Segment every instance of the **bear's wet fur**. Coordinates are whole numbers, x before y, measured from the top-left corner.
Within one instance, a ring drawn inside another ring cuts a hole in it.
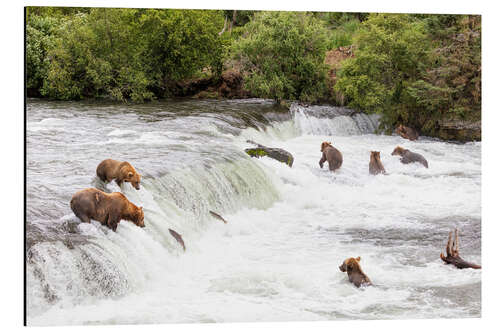
[[[331,145],[331,142],[322,142],[320,151],[322,152],[322,157],[319,162],[320,168],[323,168],[323,165],[327,160],[329,164],[329,169],[330,171],[334,171],[340,168],[342,164],[343,160],[343,158],[341,152]]]
[[[396,133],[402,137],[411,141],[414,141],[418,139],[419,135],[417,131],[409,127],[408,127],[401,124],[396,128],[395,133]]]
[[[349,280],[352,283],[357,287],[363,286],[367,286],[372,285],[371,281],[368,277],[363,271],[359,263],[361,259],[359,256],[356,258],[349,258],[345,260],[339,267],[341,272],[347,272]]]
[[[132,203],[120,192],[114,192],[109,194],[94,188],[88,188],[79,191],[74,194],[70,202],[70,206],[75,215],[82,221],[89,223],[91,219],[98,221],[107,226],[114,231],[116,231],[118,224],[122,219],[130,221],[140,227],[144,227],[144,215],[142,207],[138,207]]]
[[[378,151],[371,151],[369,166],[369,173],[373,175],[376,175],[382,173],[382,174],[386,174],[386,172],[384,167],[380,159],[380,152]]]
[[[415,153],[407,149],[402,148],[404,147],[397,146],[393,151],[391,155],[397,155],[401,156],[400,162],[404,164],[415,163],[415,162],[420,163],[426,167],[427,169],[428,167],[428,163],[426,159],[421,155],[417,153]]]
[[[130,182],[135,189],[140,190],[140,184],[141,176],[129,162],[123,161],[124,162],[111,159],[106,159],[101,162],[98,166],[96,170],[96,174],[101,180],[105,182],[111,182],[114,178],[119,187],[124,182]]]

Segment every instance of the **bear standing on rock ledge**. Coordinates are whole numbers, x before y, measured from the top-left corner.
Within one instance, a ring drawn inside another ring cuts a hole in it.
[[[89,223],[91,219],[98,221],[107,226],[114,231],[116,231],[118,223],[123,219],[130,221],[140,227],[144,227],[144,215],[142,207],[138,207],[132,203],[120,192],[116,192],[108,194],[95,188],[89,188],[76,192],[73,196],[70,202],[70,206],[75,215],[82,221]]]
[[[319,162],[320,168],[323,168],[324,161],[328,161],[329,165],[329,169],[330,171],[334,171],[340,168],[342,164],[343,160],[342,153],[331,145],[331,142],[322,142],[321,147],[322,157]]]
[[[101,180],[105,182],[111,182],[114,178],[119,187],[124,182],[130,182],[135,189],[140,190],[140,181],[141,177],[140,175],[129,162],[123,162],[111,159],[106,159],[101,162],[98,166],[96,170],[96,174]]]

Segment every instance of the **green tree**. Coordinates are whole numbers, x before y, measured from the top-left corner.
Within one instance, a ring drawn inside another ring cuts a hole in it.
[[[49,54],[51,62],[46,81],[42,90],[43,94],[56,99],[78,99],[86,97],[93,97],[106,96],[119,100],[130,98],[136,101],[153,98],[153,94],[148,91],[149,80],[142,71],[138,53],[141,46],[141,40],[138,36],[136,26],[133,21],[136,12],[132,9],[96,9],[91,10],[90,14],[79,13],[62,25],[59,30],[59,37]]]
[[[244,28],[242,36],[233,44],[232,49],[233,56],[241,63],[246,74],[245,81],[245,86],[253,95],[274,99],[278,101],[284,99],[295,99],[312,102],[324,98],[326,93],[326,67],[324,63],[327,41],[327,32],[323,22],[315,18],[311,14],[296,12],[260,12],[255,14],[253,18]]]
[[[40,90],[47,75],[49,66],[48,51],[53,47],[55,39],[55,33],[60,23],[60,19],[50,17],[46,17],[31,15],[27,21],[26,30],[26,73],[27,71],[26,85],[29,95],[34,96],[40,96]]]
[[[219,34],[224,24],[224,17],[222,11],[202,10],[163,10],[151,9],[143,12],[139,17],[138,24],[144,46],[140,55],[143,60],[143,65],[148,77],[152,79],[153,88],[158,96],[171,96],[174,92],[176,81],[188,79],[204,71],[218,76],[222,69],[222,62],[223,44]]]
[[[419,118],[424,110],[419,107],[411,97],[415,95],[415,90],[423,87],[420,82],[424,77],[425,70],[430,62],[430,42],[425,30],[425,26],[421,21],[404,14],[370,14],[369,18],[363,22],[361,28],[355,38],[357,48],[355,57],[346,60],[340,72],[335,88],[344,94],[347,98],[351,107],[369,112],[375,112],[383,114],[383,123],[391,126],[397,121],[419,125]]]

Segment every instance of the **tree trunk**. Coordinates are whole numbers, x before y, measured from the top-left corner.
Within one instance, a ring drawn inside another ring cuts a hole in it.
[[[467,262],[460,257],[458,248],[459,246],[458,230],[455,228],[455,238],[452,244],[452,232],[450,232],[446,248],[446,257],[442,252],[440,255],[441,259],[447,264],[451,264],[455,266],[460,269],[466,268],[481,269],[481,266],[479,265]]]
[[[231,25],[229,27],[229,32],[231,35],[232,27],[234,27],[236,20],[237,11],[235,10],[233,10],[233,13]]]

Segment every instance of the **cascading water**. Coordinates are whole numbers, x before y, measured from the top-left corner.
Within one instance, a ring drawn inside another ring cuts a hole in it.
[[[319,135],[340,135],[347,136],[374,133],[378,127],[379,115],[369,115],[362,113],[357,113],[350,109],[342,107],[324,106],[312,106],[304,107],[298,104],[292,104],[289,111],[294,115],[294,120],[302,134]]]
[[[438,254],[443,251],[448,231],[458,226],[462,234],[461,256],[480,263],[481,226],[480,191],[481,182],[480,143],[457,145],[433,140],[405,141],[399,137],[373,135],[379,118],[342,108],[293,105],[288,112],[264,100],[216,101],[175,101],[132,106],[108,104],[28,101],[27,156],[27,313],[29,325],[258,321],[458,317],[480,316],[480,270],[456,270],[441,263]],[[134,203],[144,207],[146,228],[139,228],[127,221],[120,222],[116,234],[96,222],[81,224],[68,207],[71,195],[84,187],[100,186],[109,191],[121,191]],[[137,191],[127,183],[120,189],[114,182],[106,185],[95,179],[96,165],[106,157],[130,161],[143,176],[141,190]],[[285,148],[295,156],[293,168],[267,158],[252,159],[243,152],[249,138],[267,146]],[[363,268],[376,286],[359,290],[351,285],[337,267],[345,258],[361,255]],[[344,165],[335,175],[318,166],[320,142],[329,140],[344,153]],[[430,169],[401,164],[390,152],[398,144],[426,155]],[[373,177],[368,174],[369,150],[379,150],[388,176]],[[181,234],[187,247],[185,253],[169,232],[170,228]],[[209,215],[210,209],[219,213],[228,221],[227,225]]]

